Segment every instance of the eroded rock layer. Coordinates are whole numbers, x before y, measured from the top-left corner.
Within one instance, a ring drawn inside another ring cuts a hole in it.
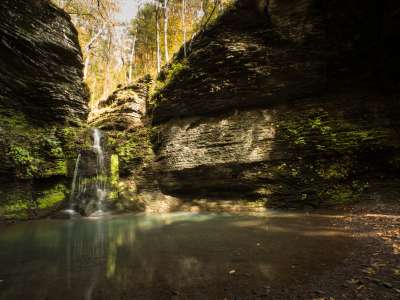
[[[146,101],[148,97],[150,86],[152,82],[151,78],[145,77],[136,82],[124,87],[122,87],[113,92],[109,97],[99,102],[98,108],[93,110],[89,116],[89,123],[94,127],[98,127],[104,130],[126,130],[137,127],[143,127],[144,125],[142,121],[146,113]]]
[[[60,207],[68,196],[70,181],[67,177],[72,174],[76,158],[80,150],[91,147],[81,123],[86,122],[88,94],[82,78],[82,57],[76,31],[68,15],[46,0],[5,0],[0,2],[0,161],[0,218],[30,218],[43,216]]]
[[[1,107],[12,107],[24,113],[27,118],[40,121],[67,121],[74,122],[85,118],[87,114],[87,91],[82,79],[82,56],[77,36],[77,32],[73,26],[68,15],[45,0],[5,0],[0,2],[0,17],[2,21],[0,25],[0,72]]]
[[[316,205],[342,202],[355,199],[375,181],[398,176],[400,139],[399,133],[399,75],[393,70],[400,65],[396,52],[400,49],[398,23],[399,5],[394,1],[379,3],[375,1],[348,1],[344,6],[336,1],[325,2],[309,0],[295,1],[271,0],[269,9],[272,25],[264,14],[264,9],[259,10],[250,5],[250,1],[241,1],[207,30],[192,41],[190,54],[186,59],[181,52],[170,67],[161,74],[158,85],[163,85],[154,97],[154,124],[159,127],[153,141],[156,150],[159,179],[163,192],[176,195],[220,195],[262,198],[273,201],[279,205]]]

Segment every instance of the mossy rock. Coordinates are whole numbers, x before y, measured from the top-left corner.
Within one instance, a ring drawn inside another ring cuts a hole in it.
[[[44,217],[50,215],[58,210],[63,206],[69,192],[65,182],[62,180],[52,183],[47,183],[44,185],[29,181],[20,181],[12,184],[10,183],[5,183],[1,184],[1,190],[0,195],[2,199],[0,202],[0,219],[22,220],[35,219]]]

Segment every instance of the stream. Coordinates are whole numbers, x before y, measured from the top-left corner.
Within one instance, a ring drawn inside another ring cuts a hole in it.
[[[334,269],[348,257],[356,242],[347,231],[333,226],[336,217],[328,215],[314,215],[299,213],[268,212],[261,215],[243,215],[188,213],[173,213],[157,215],[126,215],[68,220],[44,220],[21,223],[0,227],[0,299],[59,299],[204,299],[205,294],[211,299],[231,299],[258,289],[278,288],[294,283],[300,284],[304,281]]]

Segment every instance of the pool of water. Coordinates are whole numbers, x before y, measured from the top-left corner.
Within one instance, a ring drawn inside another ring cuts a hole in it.
[[[161,215],[127,215],[92,219],[35,221],[0,227],[0,299],[58,299],[223,299],[238,295],[246,296],[249,291],[260,288],[275,288],[301,282],[333,269],[342,263],[349,253],[355,242],[347,231],[332,226],[334,216],[280,213],[269,213],[260,215],[197,214],[189,213],[173,213]]]

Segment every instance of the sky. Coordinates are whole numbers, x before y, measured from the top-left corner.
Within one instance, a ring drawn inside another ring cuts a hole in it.
[[[120,3],[121,9],[117,16],[118,20],[122,22],[126,22],[133,18],[136,15],[138,3],[144,0],[118,0]]]

